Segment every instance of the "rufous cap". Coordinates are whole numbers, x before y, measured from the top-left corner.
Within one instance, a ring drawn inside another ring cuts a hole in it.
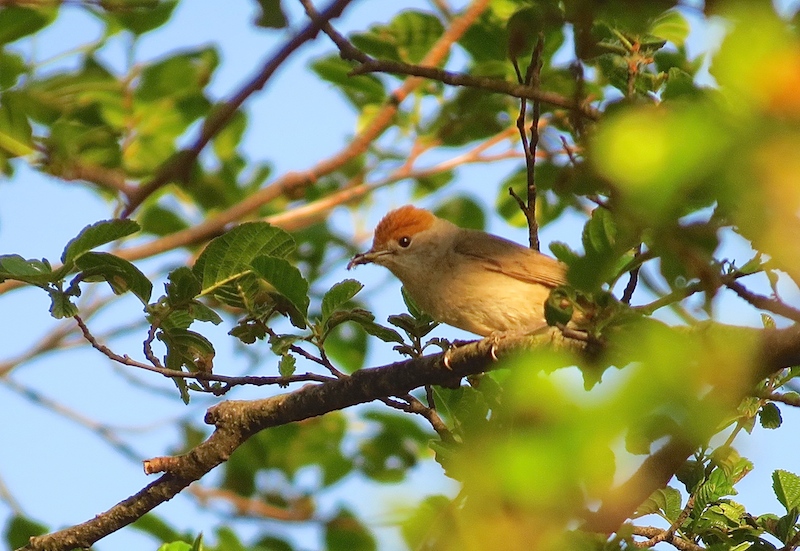
[[[418,233],[431,227],[436,218],[432,213],[426,210],[418,208],[412,205],[405,205],[386,214],[377,226],[375,230],[372,248],[373,251],[381,249],[390,241],[399,239],[402,237],[412,237]]]

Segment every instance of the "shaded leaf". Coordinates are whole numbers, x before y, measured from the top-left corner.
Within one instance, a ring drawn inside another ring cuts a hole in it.
[[[260,256],[252,260],[251,265],[254,273],[273,286],[278,293],[290,301],[299,316],[289,312],[292,323],[299,328],[305,328],[309,303],[308,291],[309,285],[298,269],[285,259],[268,256]]]
[[[135,295],[145,304],[149,302],[152,290],[152,283],[133,263],[109,253],[99,252],[85,252],[76,259],[75,264],[81,271],[79,275],[84,281],[93,281],[102,280],[107,282],[115,294],[121,294],[130,291]]]
[[[352,279],[346,279],[332,286],[324,295],[321,303],[322,321],[325,324],[333,313],[349,301],[363,288],[363,284],[356,280]]]
[[[15,6],[11,5],[0,10],[0,44],[4,44],[34,33],[45,27],[54,20],[59,10],[53,8],[35,9]]]
[[[780,411],[776,404],[772,403],[767,403],[762,406],[759,412],[759,420],[762,427],[768,429],[775,429],[780,427],[782,423],[782,419]]]

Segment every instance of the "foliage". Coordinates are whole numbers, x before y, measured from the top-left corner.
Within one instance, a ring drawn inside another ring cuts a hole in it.
[[[800,320],[800,311],[780,297],[777,288],[800,282],[798,175],[800,171],[800,40],[797,23],[765,4],[713,1],[695,11],[675,1],[494,0],[452,12],[442,1],[425,10],[385,9],[380,23],[356,30],[309,64],[309,72],[346,100],[355,134],[338,152],[297,173],[273,174],[274,159],[254,160],[245,151],[248,130],[262,123],[245,109],[290,54],[348,3],[340,1],[322,15],[301,15],[280,0],[257,0],[252,25],[267,32],[296,27],[295,41],[275,33],[284,50],[268,60],[260,74],[225,101],[210,91],[224,60],[215,46],[196,47],[139,60],[134,47],[191,2],[80,2],[78,7],[11,1],[0,9],[0,170],[12,179],[30,168],[64,183],[78,181],[107,201],[114,219],[91,221],[75,237],[64,235],[61,259],[27,259],[10,251],[0,255],[0,295],[27,284],[48,293],[51,317],[72,323],[28,356],[0,364],[0,382],[12,388],[12,376],[44,352],[65,350],[74,334],[125,369],[169,379],[171,397],[186,402],[270,385],[277,390],[262,402],[290,419],[261,427],[248,412],[235,420],[206,415],[218,435],[235,425],[241,438],[220,460],[219,476],[187,490],[202,506],[221,501],[236,518],[253,516],[313,527],[325,549],[376,549],[383,545],[365,515],[337,497],[335,507],[318,506],[358,484],[374,487],[409,482],[418,466],[435,460],[460,489],[457,495],[420,495],[396,524],[408,548],[465,549],[621,549],[671,545],[679,549],[794,549],[800,546],[800,476],[775,469],[772,489],[781,510],[757,515],[735,500],[738,483],[757,466],[736,450],[744,432],[782,428],[784,408],[797,407],[798,343],[782,344],[789,352],[770,364],[764,341]],[[355,216],[389,207],[378,189],[410,180],[408,196],[464,227],[483,229],[494,214],[516,227],[527,222],[519,201],[535,177],[536,205],[528,204],[542,228],[582,224],[579,242],[554,241],[549,250],[568,266],[568,284],[553,291],[546,307],[553,334],[581,341],[578,349],[546,344],[516,353],[444,386],[409,389],[386,379],[380,405],[325,411],[303,400],[298,384],[353,383],[367,368],[404,359],[409,370],[425,370],[426,354],[448,350],[451,343],[431,335],[437,324],[404,295],[407,310],[378,320],[364,283],[334,274],[359,247],[329,213],[343,205]],[[167,550],[222,549],[294,550],[303,547],[272,524],[260,525],[254,538],[223,520],[209,535],[180,532],[156,509],[131,525]],[[101,38],[65,55],[75,63],[47,65],[29,54],[33,43],[72,9],[91,16],[102,29]],[[116,350],[95,335],[98,295],[103,307],[129,292],[138,301],[128,315],[142,350]],[[8,547],[37,549],[49,527],[16,510],[3,529]],[[704,74],[704,58],[688,56],[690,35],[721,21],[727,31]],[[721,318],[718,304],[728,288],[754,312],[765,311],[762,328],[744,328],[745,320]],[[537,164],[526,170],[514,122],[520,114],[536,121]],[[194,409],[173,452],[192,453],[211,441]],[[466,177],[475,166],[510,160],[515,168],[495,187]],[[130,47],[126,63],[109,62],[105,48]],[[733,241],[751,246],[748,258],[727,256]],[[577,312],[586,322],[578,338],[565,326]],[[245,355],[261,372],[233,376]],[[447,63],[451,73],[428,71],[420,81],[408,75]],[[191,482],[206,473],[197,472],[169,474]],[[220,360],[220,349],[247,350]],[[167,262],[156,257],[166,250],[178,254]],[[100,281],[112,290],[86,292]]]

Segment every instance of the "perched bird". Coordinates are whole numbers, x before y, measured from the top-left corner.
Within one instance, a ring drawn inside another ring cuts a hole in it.
[[[419,307],[437,321],[483,336],[495,335],[502,332],[530,333],[546,327],[544,305],[552,289],[566,282],[566,266],[557,260],[506,239],[480,231],[461,228],[422,209],[407,205],[388,213],[378,224],[370,251],[355,255],[348,265],[348,269],[361,264],[374,263],[389,269],[402,283],[406,291]]]

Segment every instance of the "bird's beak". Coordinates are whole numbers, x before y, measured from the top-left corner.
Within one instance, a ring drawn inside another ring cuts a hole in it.
[[[376,259],[389,253],[389,251],[383,250],[371,250],[367,251],[367,252],[356,254],[350,261],[347,266],[347,270],[349,270],[356,266],[371,263],[376,261]]]

